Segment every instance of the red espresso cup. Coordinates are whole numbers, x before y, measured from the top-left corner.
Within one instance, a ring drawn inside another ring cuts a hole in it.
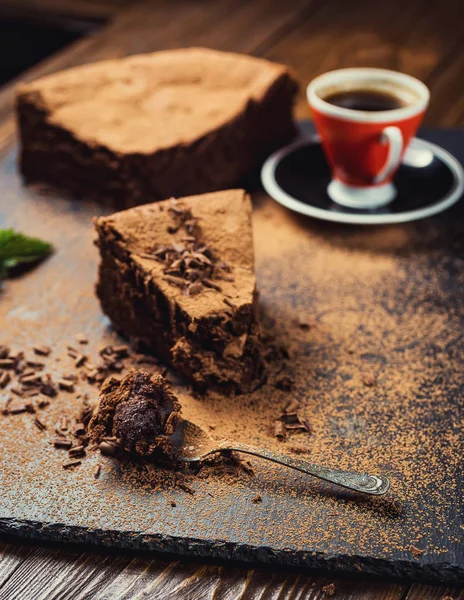
[[[320,136],[323,148],[332,172],[332,180],[327,189],[329,197],[340,205],[352,208],[374,209],[387,205],[396,197],[396,190],[392,181],[410,141],[415,134],[422,120],[429,101],[429,90],[423,83],[412,77],[398,72],[373,68],[348,68],[328,72],[314,79],[307,88],[307,96],[316,128]],[[377,100],[368,106],[364,101],[370,97]]]

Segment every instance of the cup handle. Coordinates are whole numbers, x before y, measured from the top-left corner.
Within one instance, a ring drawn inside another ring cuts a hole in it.
[[[382,184],[398,166],[402,155],[404,142],[403,141],[403,137],[400,129],[395,126],[389,126],[384,128],[380,135],[380,143],[389,145],[388,154],[385,164],[381,170],[374,179],[375,184]]]

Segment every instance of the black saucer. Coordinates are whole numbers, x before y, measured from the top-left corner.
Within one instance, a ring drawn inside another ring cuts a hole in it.
[[[315,134],[306,133],[305,137],[275,152],[264,164],[261,174],[262,183],[270,196],[280,203],[297,212],[325,220],[348,223],[363,224],[395,223],[416,220],[436,214],[448,208],[458,201],[464,191],[464,172],[462,166],[451,154],[435,144],[415,137],[405,161],[400,167],[394,181],[398,193],[396,198],[387,206],[376,210],[362,210],[343,207],[333,202],[327,194],[326,190],[330,180],[330,171],[319,140]],[[417,163],[423,166],[412,166]]]

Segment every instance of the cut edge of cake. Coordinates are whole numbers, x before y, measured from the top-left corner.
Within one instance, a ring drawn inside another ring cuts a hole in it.
[[[96,290],[104,312],[109,316],[116,330],[132,340],[136,340],[165,362],[173,366],[183,378],[199,389],[222,388],[239,393],[253,390],[264,376],[254,265],[250,199],[243,190],[227,190],[214,193],[145,205],[95,220],[101,257]],[[177,274],[173,273],[180,256],[184,257]],[[207,264],[200,268],[203,253]],[[191,272],[205,268],[199,275]],[[191,293],[192,284],[198,289]]]

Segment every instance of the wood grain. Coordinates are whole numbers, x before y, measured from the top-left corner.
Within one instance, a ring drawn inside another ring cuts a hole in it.
[[[449,599],[456,600],[463,600],[464,596],[464,590],[462,589],[447,587],[431,586],[420,584],[414,584],[409,591],[404,599],[405,600],[436,600],[438,597],[441,600]]]
[[[366,66],[395,69],[408,73],[425,81],[431,88],[431,107],[426,121],[434,126],[464,124],[459,90],[463,89],[462,77],[463,65],[461,56],[453,56],[463,47],[462,31],[450,36],[456,16],[462,13],[462,3],[458,0],[447,0],[443,3],[429,2],[422,0],[404,3],[398,1],[372,3],[367,0],[361,0],[351,3],[340,0],[332,0],[323,5],[307,19],[263,54],[266,58],[284,62],[294,68],[300,80],[307,83],[318,74],[337,68],[360,66]],[[297,117],[307,118],[309,113],[303,89],[297,107]],[[455,57],[439,78],[435,73],[449,56]],[[447,106],[453,106],[453,113],[449,113]]]
[[[64,50],[22,76],[21,80],[28,80],[77,64],[144,51],[195,44],[261,55],[290,64],[304,81],[329,68],[362,64],[401,69],[423,78],[432,88],[432,100],[428,120],[435,125],[462,125],[464,121],[464,104],[461,99],[464,66],[462,55],[463,36],[456,24],[462,11],[459,0],[449,0],[443,3],[416,0],[412,2],[350,3],[342,0],[281,2],[270,0],[217,2],[181,0],[163,0],[130,8],[117,16],[106,28]],[[0,599],[74,598],[125,599],[140,597],[161,598],[293,598],[324,598],[321,589],[329,580],[318,577],[225,567],[203,566],[191,563],[60,550],[13,544],[1,544],[0,549]],[[331,578],[337,587],[336,599],[409,600],[440,600],[447,595],[456,600],[463,598],[463,591],[436,586],[396,584]],[[40,8],[53,12],[67,10],[68,14],[81,17],[86,13],[94,18],[109,18],[117,13],[115,2],[83,0],[64,3],[57,0],[46,0]],[[14,139],[14,121],[12,111],[14,82],[0,91],[0,149],[7,149]],[[297,108],[298,117],[308,115],[303,96]],[[38,3],[21,0],[24,7]]]
[[[0,600],[83,600],[91,598],[97,600],[128,600],[142,598],[153,600],[199,599],[210,600],[233,600],[239,598],[250,600],[292,600],[299,599],[316,600],[325,598],[321,588],[330,583],[335,583],[337,600],[401,600],[408,589],[408,585],[369,580],[361,585],[358,579],[325,578],[304,574],[278,572],[263,570],[248,570],[238,567],[206,565],[191,562],[169,561],[164,558],[148,559],[105,552],[84,552],[63,548],[35,547],[27,545],[2,545],[0,572],[3,578],[4,564],[15,562],[15,568],[10,569],[9,577],[0,580]],[[22,559],[16,561],[18,554],[22,554]]]
[[[133,3],[129,0],[2,0],[0,7],[0,14],[29,18],[40,17],[44,20],[51,18],[62,17],[74,19],[82,19],[94,21],[99,21],[108,19],[112,17],[122,9],[128,7]]]

